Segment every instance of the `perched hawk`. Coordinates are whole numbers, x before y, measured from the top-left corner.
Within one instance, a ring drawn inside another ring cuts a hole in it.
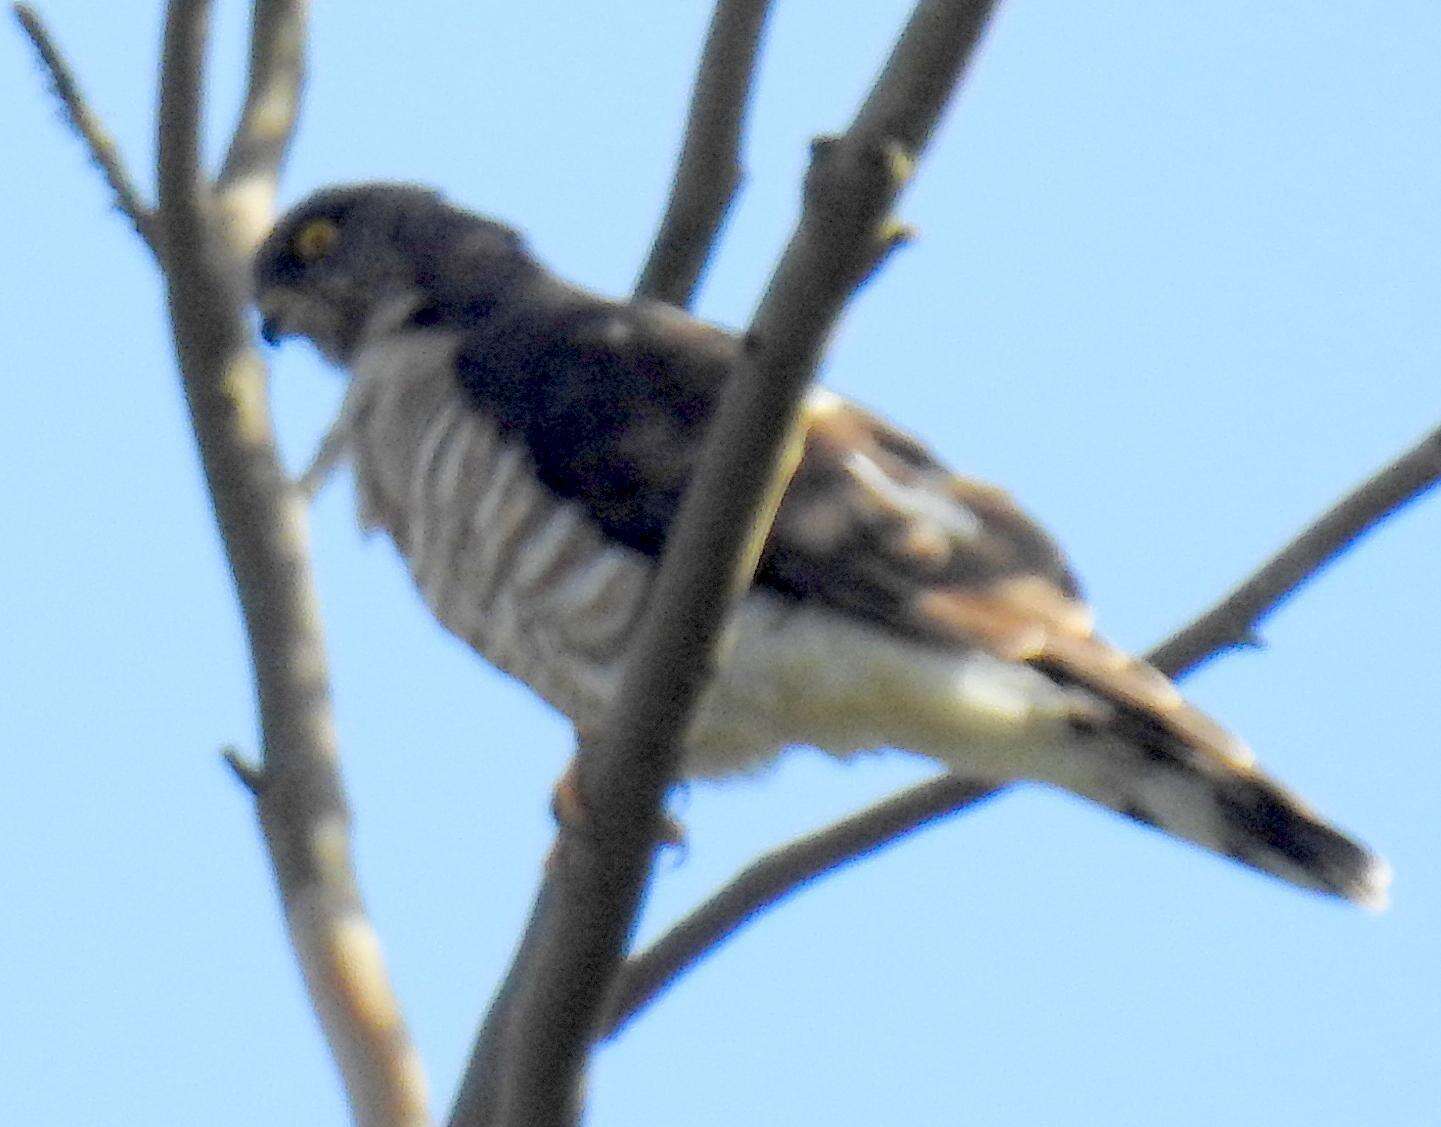
[[[452,206],[428,189],[378,184],[321,190],[285,216],[258,252],[253,273],[267,340],[302,334],[352,377],[336,433],[354,465],[362,521],[391,535],[427,604],[444,625],[584,728],[596,726],[612,693],[721,387],[738,354],[738,337],[660,302],[611,302],[559,279],[533,258],[516,231]],[[731,647],[695,718],[681,768],[687,777],[720,776],[760,766],[790,745],[810,745],[840,756],[882,747],[908,748],[966,776],[1046,782],[1289,881],[1376,907],[1384,904],[1388,867],[1258,770],[1247,747],[1183,700],[1164,675],[1098,639],[1064,558],[1046,534],[996,488],[953,475],[917,440],[836,395],[818,389],[810,396],[804,455],[782,503],[753,584],[734,617]]]

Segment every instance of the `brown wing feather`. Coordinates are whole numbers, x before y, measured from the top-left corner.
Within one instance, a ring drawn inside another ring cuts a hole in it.
[[[1162,759],[1185,759],[1191,753],[1213,756],[1234,769],[1248,770],[1255,761],[1243,743],[1184,699],[1169,678],[1145,662],[1113,646],[1093,632],[1088,607],[1033,578],[997,582],[989,591],[932,590],[920,597],[913,610],[940,631],[949,631],[955,641],[981,646],[1003,658],[1024,662],[1042,671],[1059,683],[1087,690],[1113,709],[1106,725]],[[1076,722],[1084,726],[1089,720],[1078,714]]]
[[[860,612],[902,633],[942,643],[978,646],[1005,659],[1032,665],[1059,683],[1083,689],[1108,706],[1104,724],[1159,756],[1184,759],[1197,752],[1241,769],[1251,766],[1251,755],[1239,741],[1186,702],[1165,675],[1095,636],[1090,609],[1079,599],[1077,584],[1056,544],[1002,491],[952,474],[911,437],[849,403],[822,398],[810,421],[804,458],[778,515],[767,563],[802,579],[807,593]],[[1077,725],[1098,722],[1078,701]]]
[[[1170,680],[1147,663],[1114,647],[1095,635],[1084,637],[1053,636],[1040,656],[1030,662],[1058,680],[1090,690],[1117,709],[1111,728],[1161,758],[1187,760],[1192,752],[1212,756],[1232,768],[1246,772],[1254,766],[1254,758],[1245,743],[1190,704],[1181,695]]]
[[[909,634],[946,642],[954,639],[933,633],[930,622],[912,612],[918,598],[935,589],[982,591],[1001,578],[1038,577],[1068,596],[1078,588],[1057,546],[999,490],[954,476],[912,438],[857,407],[832,396],[820,396],[810,414],[803,456],[777,515],[759,574],[760,582],[809,598],[815,598]]]

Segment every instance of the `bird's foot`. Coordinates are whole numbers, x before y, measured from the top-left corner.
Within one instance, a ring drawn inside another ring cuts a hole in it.
[[[592,836],[594,823],[581,791],[578,757],[573,757],[553,788],[551,806],[553,817],[561,828],[581,836]],[[662,813],[657,838],[660,845],[684,850],[687,843],[684,825],[667,813]],[[554,864],[554,850],[548,866]]]

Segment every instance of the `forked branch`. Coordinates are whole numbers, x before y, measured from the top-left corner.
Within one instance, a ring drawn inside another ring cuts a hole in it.
[[[265,366],[255,350],[243,280],[256,227],[270,223],[274,187],[294,123],[294,90],[288,100],[283,89],[298,83],[305,5],[284,0],[258,0],[254,15],[250,94],[231,150],[232,189],[244,179],[273,186],[268,196],[247,201],[248,222],[222,218],[216,186],[200,170],[200,129],[210,0],[171,0],[166,16],[158,117],[158,219],[174,341],[193,426],[246,625],[255,675],[263,745],[257,804],[293,944],[314,1007],[342,1075],[355,1123],[380,1127],[419,1127],[429,1121],[422,1070],[384,970],[378,940],[363,907],[350,856],[349,815],[339,771],[322,630],[310,567],[305,510],[283,471],[275,445],[265,391]],[[260,124],[253,106],[263,98],[277,99],[281,110]]]
[[[340,1069],[356,1123],[374,1127],[417,1127],[428,1122],[423,1077],[383,968],[374,932],[366,918],[351,867],[347,810],[338,769],[324,648],[310,568],[305,513],[277,458],[265,393],[265,367],[253,345],[244,280],[250,246],[273,218],[274,186],[293,130],[304,46],[305,4],[300,0],[258,0],[253,14],[250,88],[219,192],[200,166],[203,69],[211,4],[206,0],[171,0],[167,9],[161,64],[156,210],[144,206],[112,141],[82,98],[72,75],[35,12],[21,5],[15,12],[50,73],[69,119],[99,165],[120,206],[159,260],[166,284],[175,346],[192,423],[246,626],[255,677],[264,755],[259,768],[228,755],[256,802],[294,946],[312,1001]]]

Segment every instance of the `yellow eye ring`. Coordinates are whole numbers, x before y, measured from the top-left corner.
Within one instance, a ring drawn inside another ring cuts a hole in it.
[[[333,247],[339,236],[338,226],[330,219],[319,218],[311,220],[298,230],[291,242],[293,252],[302,263],[310,264],[324,257]]]

